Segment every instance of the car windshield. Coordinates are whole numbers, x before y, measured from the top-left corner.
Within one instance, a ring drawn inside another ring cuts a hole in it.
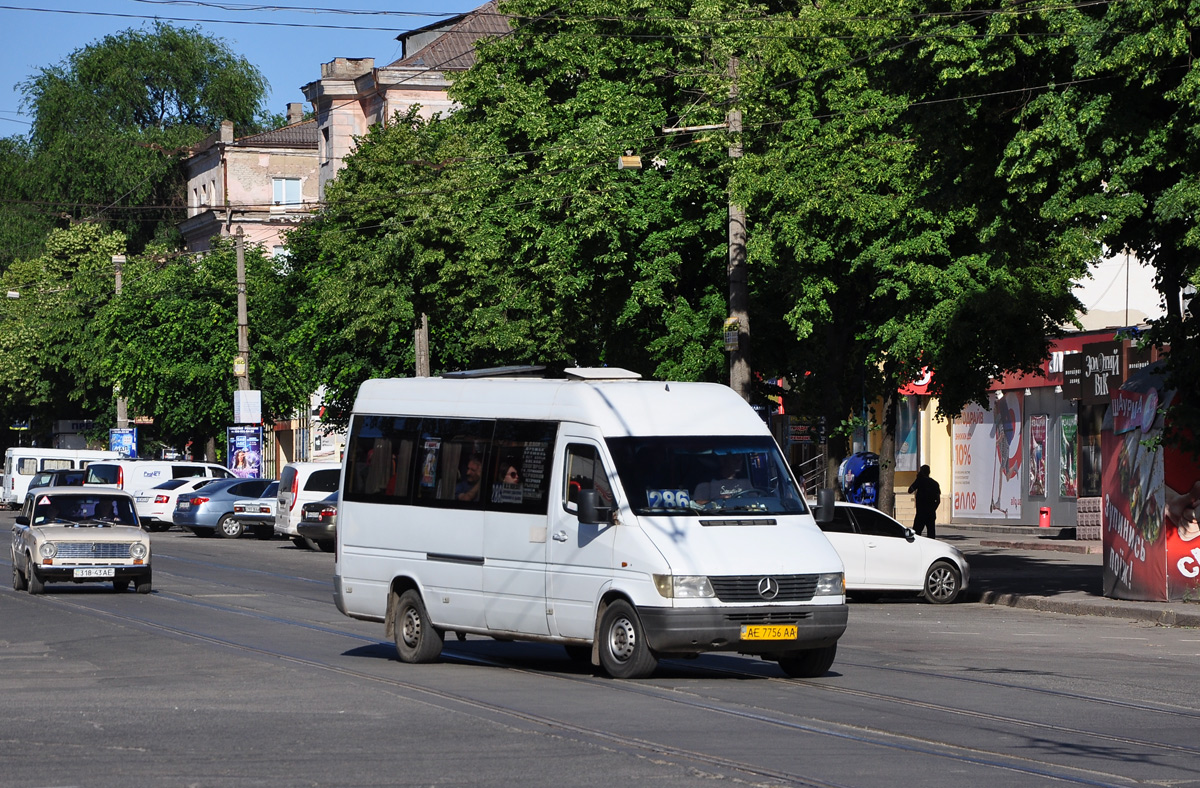
[[[86,525],[128,525],[137,526],[139,522],[130,500],[123,496],[96,494],[92,495],[39,495],[34,504],[31,521],[35,525],[65,524]]]
[[[638,514],[697,514],[714,513],[795,514],[809,511],[774,441],[770,437],[748,436],[744,437],[698,436],[694,437],[650,437],[610,438],[607,442],[616,464],[616,470],[634,512]]]

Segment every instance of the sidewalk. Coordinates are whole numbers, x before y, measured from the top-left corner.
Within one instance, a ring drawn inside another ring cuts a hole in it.
[[[1078,615],[1104,616],[1178,627],[1200,627],[1200,603],[1188,602],[1155,603],[1111,599],[1102,595],[1102,544],[1098,541],[1076,541],[1070,529],[1044,529],[1006,526],[938,524],[938,539],[956,547],[966,555],[971,567],[970,586],[964,595],[964,601]]]

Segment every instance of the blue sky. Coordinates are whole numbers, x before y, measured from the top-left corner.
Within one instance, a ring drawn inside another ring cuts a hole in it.
[[[70,53],[117,31],[151,26],[156,18],[183,28],[199,27],[204,33],[224,40],[232,50],[260,69],[270,84],[268,107],[272,113],[284,113],[288,102],[304,102],[301,86],[320,77],[320,64],[338,57],[375,57],[377,65],[385,65],[400,56],[400,44],[394,39],[401,32],[428,25],[444,17],[474,9],[486,0],[277,0],[272,4],[242,0],[0,0],[0,137],[27,133],[30,119],[20,114],[21,94],[15,87],[43,67],[61,63]]]

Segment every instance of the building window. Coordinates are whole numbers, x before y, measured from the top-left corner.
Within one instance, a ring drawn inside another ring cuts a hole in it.
[[[297,178],[273,178],[273,204],[277,206],[284,205],[299,205],[301,202],[301,180]]]
[[[199,205],[209,205],[208,185],[206,184],[201,186],[199,201]]]

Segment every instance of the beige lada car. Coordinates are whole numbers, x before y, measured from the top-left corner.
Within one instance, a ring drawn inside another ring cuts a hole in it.
[[[41,594],[49,582],[111,582],[116,591],[127,591],[131,581],[138,593],[151,593],[150,536],[140,527],[133,495],[111,488],[81,487],[44,487],[28,496],[12,530],[13,588]]]

